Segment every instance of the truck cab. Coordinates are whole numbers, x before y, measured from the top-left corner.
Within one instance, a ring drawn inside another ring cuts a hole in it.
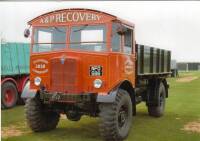
[[[137,91],[137,87],[141,84],[146,84],[146,79],[137,80],[137,71],[136,48],[134,32],[134,24],[121,19],[117,17],[104,12],[88,9],[63,9],[41,15],[32,20],[28,23],[32,28],[31,39],[30,72],[30,84],[27,85],[21,97],[27,98],[26,108],[27,120],[30,126],[33,131],[45,131],[55,128],[59,120],[60,113],[66,114],[68,119],[75,121],[79,121],[82,115],[99,116],[101,120],[100,127],[100,131],[104,139],[109,139],[113,140],[126,138],[131,125],[132,116],[136,111],[136,102],[147,99],[147,89],[144,88]],[[33,122],[38,118],[41,118],[41,124]],[[34,111],[32,107],[40,103]],[[116,134],[107,134],[113,130]],[[29,30],[26,30],[25,35],[29,34]],[[36,117],[30,117],[34,112]],[[50,121],[44,120],[48,116]],[[111,124],[115,127],[107,128]],[[161,89],[163,90],[166,87],[163,85]],[[137,92],[140,98],[136,98]],[[42,111],[48,111],[47,113]]]
[[[31,64],[30,85],[30,89],[38,90],[42,87],[49,92],[57,92],[65,94],[75,94],[98,93],[106,94],[113,88],[122,81],[127,80],[135,87],[135,69],[134,65],[135,59],[134,25],[130,25],[117,19],[116,17],[100,12],[88,10],[69,10],[66,12],[50,13],[35,19],[30,22],[33,31],[32,34]]]

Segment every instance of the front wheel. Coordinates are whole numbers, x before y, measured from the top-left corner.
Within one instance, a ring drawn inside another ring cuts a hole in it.
[[[99,105],[100,113],[100,123],[99,127],[100,129],[100,133],[105,140],[114,141],[119,141],[125,139],[128,135],[129,131],[131,127],[132,117],[132,104],[131,99],[127,91],[120,89],[118,92],[118,93],[114,102],[115,103],[102,103]]]
[[[148,112],[150,116],[157,117],[161,117],[164,113],[165,108],[166,96],[166,92],[164,84],[161,82],[159,86],[158,93],[158,99],[159,101],[157,106],[148,106]]]
[[[45,109],[44,104],[42,104],[38,98],[30,98],[32,99],[27,99],[25,107],[27,122],[30,128],[35,132],[39,132],[51,130],[55,128],[56,128],[57,125],[59,121],[60,116],[59,113],[52,111],[47,110],[49,109]]]

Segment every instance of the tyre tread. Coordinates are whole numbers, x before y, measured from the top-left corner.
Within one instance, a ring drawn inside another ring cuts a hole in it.
[[[60,116],[59,114],[55,112],[51,112],[51,115],[45,113],[47,112],[42,111],[42,105],[40,101],[36,98],[31,98],[26,101],[25,110],[27,122],[30,128],[35,132],[41,132],[50,130],[55,129],[59,121]]]
[[[128,133],[125,137],[121,137],[118,133],[117,125],[115,121],[117,120],[117,110],[116,110],[119,103],[123,97],[128,95],[129,99],[130,98],[128,94],[125,90],[120,89],[118,93],[114,102],[114,103],[109,104],[105,103],[101,103],[99,107],[100,111],[99,116],[100,116],[100,120],[99,129],[101,136],[107,141],[118,141],[122,140],[127,137]]]

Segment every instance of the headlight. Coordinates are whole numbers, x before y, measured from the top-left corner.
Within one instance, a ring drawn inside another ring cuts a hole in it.
[[[34,84],[37,86],[39,86],[41,82],[41,78],[40,77],[36,77],[34,80]]]
[[[100,88],[102,85],[102,80],[98,79],[95,79],[93,83],[94,87],[96,88]]]

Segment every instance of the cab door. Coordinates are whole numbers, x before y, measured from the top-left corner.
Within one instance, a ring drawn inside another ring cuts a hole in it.
[[[109,62],[110,66],[109,71],[109,77],[110,81],[109,81],[111,88],[112,88],[118,84],[122,81],[127,80],[132,83],[132,86],[135,87],[135,50],[134,52],[135,48],[134,49],[135,44],[134,37],[134,33],[133,28],[130,28],[124,25],[124,26],[120,23],[114,23],[112,24],[111,45],[111,51],[109,57]]]
[[[134,38],[134,29],[132,28],[126,27],[128,26],[123,26],[124,32],[122,38],[122,47],[124,67],[124,74],[125,78],[129,80],[131,83],[132,81],[133,88],[135,85],[135,62],[136,62],[134,43],[135,45]]]

